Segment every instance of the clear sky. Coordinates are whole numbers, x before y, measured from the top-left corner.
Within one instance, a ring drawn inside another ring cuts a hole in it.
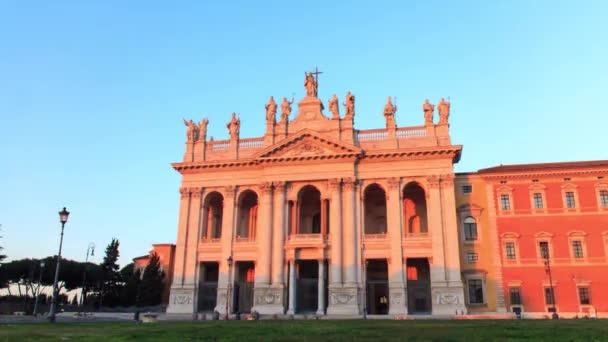
[[[59,227],[57,211],[65,205],[72,213],[65,232],[64,256],[83,260],[89,241],[97,243],[96,262],[113,236],[121,241],[121,264],[148,252],[152,243],[176,242],[180,176],[169,165],[183,157],[185,134],[182,118],[210,118],[209,134],[219,140],[229,136],[225,125],[233,111],[241,114],[241,137],[261,136],[264,131],[264,105],[270,95],[303,98],[303,72],[318,66],[324,73],[320,75],[319,96],[325,101],[335,92],[342,100],[349,89],[357,96],[357,128],[383,128],[382,109],[388,95],[397,97],[397,124],[402,126],[423,124],[421,105],[426,97],[436,104],[440,97],[451,97],[451,141],[465,146],[457,171],[471,171],[499,164],[607,159],[606,145],[608,72],[608,1],[359,1],[279,1],[267,4],[260,1],[47,1],[5,0],[0,2],[0,201],[1,245],[10,259],[50,256],[58,251]]]

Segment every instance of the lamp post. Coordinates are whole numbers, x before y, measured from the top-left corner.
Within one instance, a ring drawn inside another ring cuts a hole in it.
[[[226,314],[225,319],[229,321],[229,306],[230,298],[231,282],[232,268],[233,260],[232,255],[230,255],[227,260],[228,268],[228,283],[227,287],[226,306]]]
[[[549,255],[548,250],[544,255],[545,259],[544,263],[545,267],[545,270],[549,277],[550,289],[551,289],[552,303],[553,308],[552,319],[558,319],[559,317],[556,307],[556,293],[555,295],[552,279],[551,269],[550,266]]]
[[[86,254],[84,267],[83,272],[83,281],[81,291],[80,305],[81,311],[84,309],[86,290],[85,292],[86,286],[86,271],[88,260],[89,255],[94,257],[94,254],[95,244],[92,242],[88,245]]]
[[[36,295],[34,308],[33,313],[34,317],[35,316],[37,315],[39,298],[41,293],[41,285],[42,287],[41,281],[43,269],[45,265],[45,264],[42,260],[40,263],[39,279],[38,284],[39,291],[37,295]]]
[[[61,227],[61,232],[59,250],[57,258],[56,267],[53,285],[53,294],[52,299],[51,306],[48,318],[51,323],[54,323],[56,319],[57,299],[58,295],[58,291],[57,287],[58,283],[58,279],[60,268],[61,254],[65,223],[67,222],[69,214],[65,207],[59,212]]]

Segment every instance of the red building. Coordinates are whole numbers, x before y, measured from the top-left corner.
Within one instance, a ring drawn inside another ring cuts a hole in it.
[[[502,277],[505,305],[508,311],[520,310],[528,316],[545,316],[554,309],[563,317],[583,316],[587,314],[604,316],[608,314],[608,161],[593,161],[501,166],[483,169],[477,172],[493,192],[492,194],[496,226],[501,252]]]
[[[148,255],[137,257],[133,259],[134,265],[134,270],[139,268],[142,272],[149,263],[151,255],[155,253],[159,256],[159,260],[161,268],[164,273],[162,301],[163,306],[168,304],[171,284],[173,276],[175,253],[175,244],[153,244],[153,248]]]

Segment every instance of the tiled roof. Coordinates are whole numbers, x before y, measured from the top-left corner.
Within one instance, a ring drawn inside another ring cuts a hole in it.
[[[564,169],[587,168],[608,168],[608,160],[597,160],[595,161],[586,161],[568,162],[546,163],[524,164],[502,165],[478,170],[478,173],[482,174],[491,173],[516,172],[524,172],[535,171]]]

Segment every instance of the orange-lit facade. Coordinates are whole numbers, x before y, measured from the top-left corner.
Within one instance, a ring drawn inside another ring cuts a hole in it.
[[[240,313],[255,311],[264,315],[303,314],[330,315],[425,315],[444,317],[467,314],[480,317],[513,316],[513,311],[528,317],[548,317],[554,309],[563,317],[608,316],[608,181],[608,161],[500,166],[469,173],[454,173],[453,164],[459,162],[463,146],[452,144],[448,120],[450,104],[442,99],[438,104],[439,121],[433,119],[435,107],[427,101],[422,106],[424,125],[398,128],[395,121],[396,108],[389,97],[383,109],[385,128],[362,130],[354,128],[354,96],[349,92],[346,96],[342,115],[335,95],[328,102],[328,114],[318,96],[316,79],[308,73],[305,80],[306,96],[299,101],[294,115],[286,97],[279,106],[271,96],[266,106],[266,131],[262,137],[240,138],[240,121],[234,113],[227,125],[229,140],[206,139],[208,120],[184,122],[187,127],[187,143],[182,161],[171,165],[181,174],[180,203],[173,272],[167,313],[192,314],[199,312]]]
[[[175,252],[175,244],[153,244],[151,250],[148,255],[137,257],[133,259],[134,267],[134,271],[138,269],[142,272],[142,277],[145,268],[149,263],[152,254],[156,253],[159,258],[160,267],[164,274],[163,283],[162,300],[162,304],[167,305],[169,300],[170,290],[173,275]]]

